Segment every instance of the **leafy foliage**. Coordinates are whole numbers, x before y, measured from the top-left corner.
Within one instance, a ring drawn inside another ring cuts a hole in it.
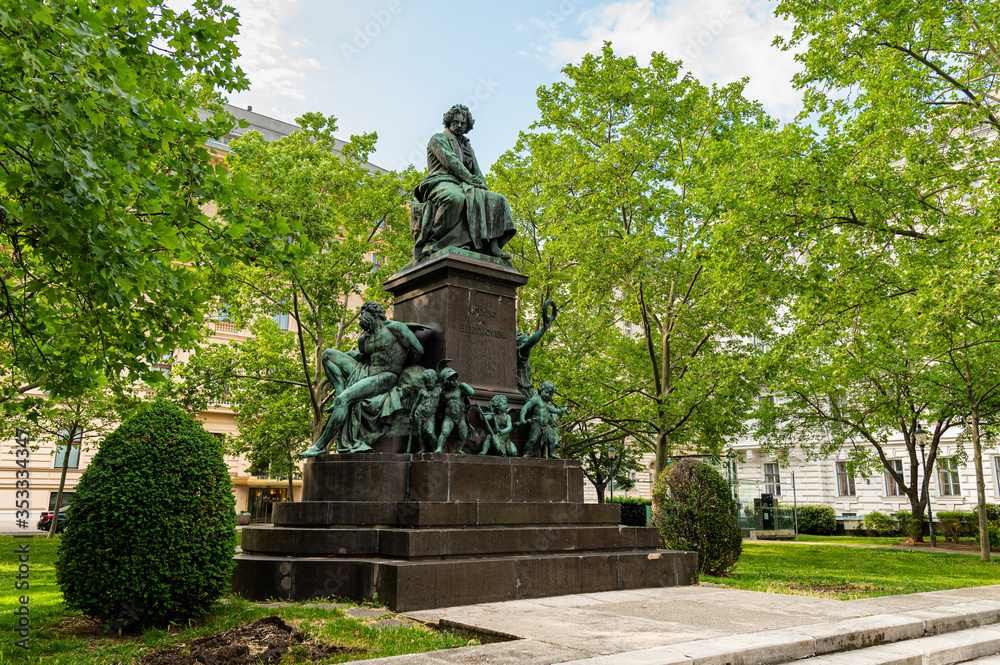
[[[898,528],[897,523],[893,518],[885,513],[878,511],[872,511],[864,516],[863,524],[865,529],[868,531],[874,532],[879,535],[890,535],[896,533]]]
[[[613,497],[608,502],[621,504],[621,514],[620,523],[624,525],[642,527],[647,526],[646,506],[650,506],[652,502],[650,499],[644,499],[637,497]]]
[[[228,588],[236,542],[234,502],[230,478],[219,443],[189,416],[168,402],[159,401],[144,406],[105,439],[77,486],[73,507],[73,527],[63,535],[57,563],[57,575],[67,604],[103,622],[108,630],[121,631],[198,617]]]
[[[738,520],[736,503],[726,480],[710,465],[694,460],[684,459],[670,465],[657,481],[653,491],[653,504],[656,508],[658,525],[663,542],[668,548],[697,552],[699,557],[699,571],[706,575],[727,576],[735,569],[742,549],[742,534]]]
[[[1000,234],[994,221],[1000,212],[1000,120],[996,98],[1000,72],[997,8],[990,3],[938,0],[912,5],[859,0],[837,3],[781,0],[776,14],[794,21],[793,33],[778,42],[786,49],[798,49],[802,70],[793,80],[804,93],[805,111],[797,123],[744,137],[741,151],[720,171],[719,188],[730,193],[728,229],[720,229],[735,286],[763,279],[787,295],[771,360],[773,392],[794,396],[787,416],[812,434],[804,442],[822,447],[823,440],[857,450],[856,465],[894,473],[882,447],[890,431],[903,435],[910,461],[910,478],[894,478],[910,501],[912,518],[919,521],[927,502],[927,488],[915,470],[924,466],[915,451],[912,432],[918,422],[934,425],[928,465],[932,467],[940,433],[964,419],[976,460],[980,459],[986,425],[997,421],[1000,368],[997,339]]]
[[[236,414],[241,428],[233,450],[248,454],[256,469],[269,468],[272,476],[298,473],[292,454],[320,437],[325,419],[323,407],[332,394],[319,361],[325,348],[346,350],[356,329],[358,295],[371,299],[385,299],[380,283],[404,264],[410,247],[405,192],[416,174],[383,173],[366,162],[377,135],[352,136],[349,142],[336,140],[336,119],[311,112],[298,119],[301,130],[272,143],[254,131],[232,143],[228,162],[234,173],[254,181],[257,195],[223,204],[222,209],[234,218],[255,226],[277,215],[298,230],[286,239],[290,260],[284,263],[262,262],[207,273],[203,288],[216,296],[215,303],[237,327],[253,329],[256,338],[224,347],[202,347],[178,374],[184,382],[167,390],[192,407],[211,399],[226,399]],[[270,319],[281,316],[289,324],[283,332]],[[293,262],[297,250],[302,256]]]
[[[574,411],[562,421],[565,433],[580,429],[563,454],[583,459],[588,449],[627,439],[655,454],[658,473],[672,452],[683,447],[718,453],[727,437],[739,433],[757,387],[753,382],[755,349],[748,339],[765,331],[766,309],[749,290],[741,299],[719,300],[710,237],[712,228],[723,213],[712,193],[713,168],[728,157],[731,141],[740,128],[769,126],[759,107],[742,98],[742,83],[712,89],[681,73],[681,64],[654,52],[648,67],[640,67],[634,58],[616,56],[608,43],[601,52],[563,70],[566,80],[538,90],[540,118],[494,166],[491,186],[507,196],[520,228],[507,249],[515,254],[515,266],[532,279],[521,291],[520,325],[532,329],[534,311],[548,298],[557,302],[562,314],[532,361],[535,375],[553,379]]]
[[[800,533],[815,535],[832,535],[836,533],[836,512],[832,507],[821,505],[804,505],[798,507],[798,525]]]
[[[24,0],[0,8],[0,330],[0,363],[25,372],[0,371],[0,402],[38,385],[64,397],[81,394],[95,376],[150,376],[150,367],[173,349],[190,347],[198,337],[205,292],[197,288],[193,265],[209,261],[223,269],[251,255],[262,259],[276,253],[275,239],[291,232],[277,216],[264,220],[241,220],[205,214],[204,204],[232,202],[240,182],[214,163],[204,144],[231,131],[233,120],[219,105],[216,92],[246,89],[246,79],[234,63],[238,19],[223,0],[197,0],[189,10],[173,11],[164,0],[111,0],[99,3],[68,0]],[[185,83],[185,72],[200,72],[200,87]]]

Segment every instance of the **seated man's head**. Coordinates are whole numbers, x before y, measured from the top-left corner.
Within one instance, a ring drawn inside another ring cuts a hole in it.
[[[381,303],[375,302],[365,302],[361,308],[359,319],[359,323],[362,329],[368,331],[375,330],[377,321],[382,321],[386,320],[386,316],[384,307]]]
[[[445,113],[443,119],[443,125],[456,134],[463,135],[472,130],[475,122],[467,106],[460,104],[456,104]]]

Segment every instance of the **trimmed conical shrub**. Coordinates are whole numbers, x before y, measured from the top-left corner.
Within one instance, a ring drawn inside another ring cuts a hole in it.
[[[72,524],[62,536],[57,561],[57,578],[67,604],[103,622],[108,631],[121,631],[194,618],[204,614],[214,601],[228,589],[236,543],[234,500],[231,481],[219,442],[182,410],[168,402],[158,401],[141,408],[104,441],[79,482],[74,496]]]
[[[661,538],[665,546],[671,549],[698,552],[700,573],[713,576],[728,576],[735,567],[742,551],[742,534],[738,520],[736,503],[726,480],[710,465],[690,459],[684,459],[669,465],[657,481],[653,493],[653,502]]]

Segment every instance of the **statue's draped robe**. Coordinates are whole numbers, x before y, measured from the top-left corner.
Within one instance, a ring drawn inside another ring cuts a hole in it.
[[[416,241],[417,245],[431,248],[428,253],[450,246],[462,247],[485,253],[492,241],[496,241],[497,247],[502,247],[516,234],[510,209],[504,196],[473,185],[476,176],[482,175],[474,153],[466,138],[446,130],[431,137],[427,149],[428,167],[426,176],[414,191],[418,202],[432,202],[434,211],[424,215]]]

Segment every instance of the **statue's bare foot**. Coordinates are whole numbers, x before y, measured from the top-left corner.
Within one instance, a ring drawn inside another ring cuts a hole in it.
[[[326,452],[327,445],[321,441],[318,441],[305,451],[298,453],[298,456],[304,458],[315,457]]]
[[[509,445],[508,452],[509,456],[517,457],[517,450],[515,445],[512,441]]]

